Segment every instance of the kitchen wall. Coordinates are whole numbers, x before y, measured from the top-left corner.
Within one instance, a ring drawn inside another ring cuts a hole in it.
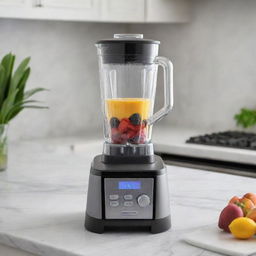
[[[96,128],[100,136],[101,135],[100,102],[98,72],[96,54],[95,41],[102,38],[111,37],[113,33],[124,33],[126,26],[113,24],[97,24],[73,22],[39,21],[32,21],[0,19],[0,54],[1,58],[7,52],[11,51],[17,55],[19,61],[26,56],[31,56],[31,63],[32,73],[28,85],[30,87],[45,87],[51,90],[34,97],[45,102],[51,108],[48,110],[26,110],[11,123],[10,128],[11,140],[37,138],[51,136],[60,136],[85,135],[87,131]]]
[[[101,136],[100,102],[98,78],[98,69],[94,42],[101,38],[111,37],[113,33],[144,33],[145,37],[161,40],[161,54],[170,58],[174,62],[175,76],[175,104],[174,111],[160,124],[171,126],[209,130],[234,129],[233,115],[242,107],[256,107],[255,93],[256,89],[256,69],[254,64],[256,56],[256,14],[256,0],[191,0],[191,22],[184,24],[155,24],[133,25],[45,21],[27,21],[0,19],[0,56],[9,51],[16,53],[19,60],[29,54],[32,58],[31,64],[32,72],[29,87],[41,86],[49,88],[50,92],[41,93],[37,98],[46,102],[50,110],[26,110],[11,124],[10,131],[12,139],[23,139],[53,136],[85,135],[88,130],[95,130]],[[162,89],[160,85],[158,95],[162,95]],[[157,106],[161,104],[158,99]]]
[[[129,32],[143,32],[146,37],[153,38],[161,40],[161,54],[170,58],[174,62],[175,76],[175,106],[174,111],[161,124],[173,126],[210,130],[235,129],[235,123],[232,116],[242,107],[256,108],[256,68],[255,64],[256,54],[256,14],[256,1],[252,0],[191,0],[191,22],[187,24],[145,25],[133,25],[129,27]]]

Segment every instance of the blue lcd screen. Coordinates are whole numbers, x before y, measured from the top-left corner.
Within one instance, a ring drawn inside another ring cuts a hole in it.
[[[141,182],[139,181],[119,181],[118,187],[119,189],[128,190],[132,190],[141,189]]]

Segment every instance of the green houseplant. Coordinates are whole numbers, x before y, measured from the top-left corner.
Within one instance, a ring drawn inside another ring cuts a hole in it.
[[[252,127],[256,125],[256,110],[254,109],[252,109],[242,108],[239,113],[234,116],[235,121],[236,119],[237,126],[242,126],[244,128],[248,128]]]
[[[37,105],[38,101],[32,100],[29,98],[38,92],[46,90],[43,88],[36,88],[25,91],[26,84],[30,74],[31,70],[29,66],[30,57],[26,58],[19,64],[14,71],[15,57],[16,56],[10,53],[3,57],[0,63],[0,171],[5,170],[7,166],[7,130],[9,122],[20,113],[23,109],[28,108],[46,108],[46,107]]]

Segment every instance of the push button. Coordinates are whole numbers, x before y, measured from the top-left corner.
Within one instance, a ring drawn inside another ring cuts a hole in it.
[[[110,196],[109,194],[109,199],[112,200],[118,200],[119,199],[119,195],[117,194],[111,194]]]
[[[125,201],[124,204],[125,207],[129,207],[133,206],[133,201]]]
[[[124,194],[124,199],[127,200],[132,200],[133,199],[133,195],[129,194],[125,195]]]
[[[119,206],[119,202],[117,201],[110,201],[110,205],[111,207],[115,207]]]

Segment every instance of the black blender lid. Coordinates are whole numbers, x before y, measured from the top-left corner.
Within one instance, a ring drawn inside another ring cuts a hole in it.
[[[153,64],[156,56],[158,55],[158,50],[160,42],[155,40],[148,39],[144,39],[142,34],[115,34],[113,39],[106,39],[100,40],[96,42],[96,46],[98,49],[98,55],[102,56],[102,60],[104,64],[125,64],[129,63],[148,64]]]
[[[139,43],[148,44],[160,44],[160,41],[155,40],[151,39],[145,39],[143,38],[143,34],[114,34],[114,37],[110,39],[103,39],[96,42],[96,45],[103,44],[120,43],[136,43],[141,44]]]

